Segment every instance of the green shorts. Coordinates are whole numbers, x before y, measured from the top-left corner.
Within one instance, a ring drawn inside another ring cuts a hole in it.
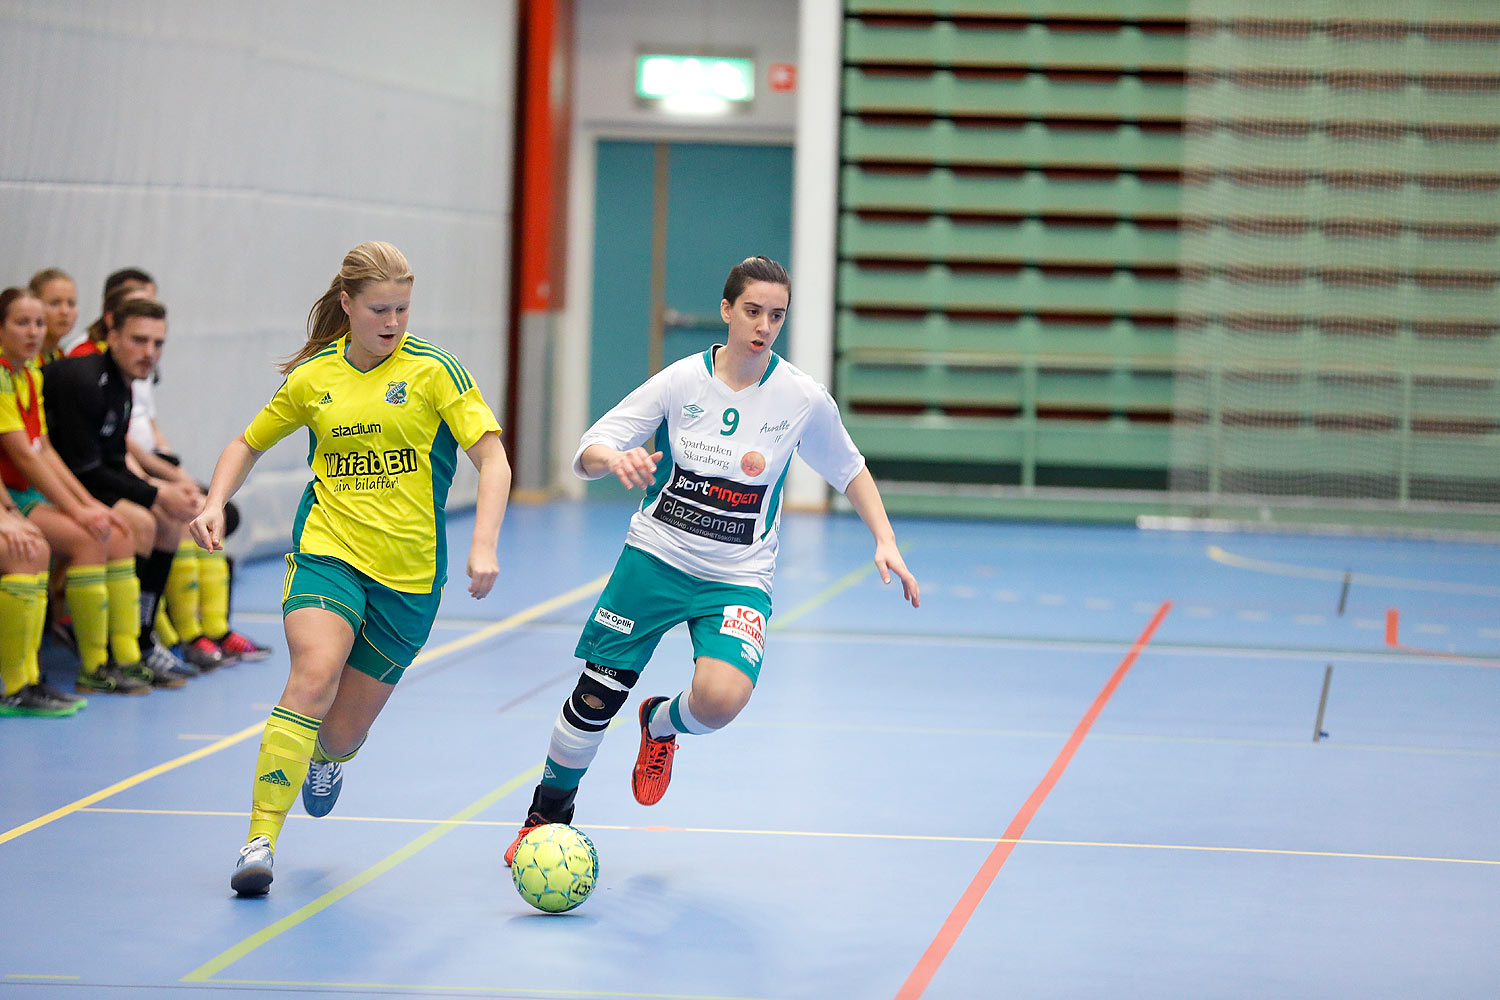
[[[22,490],[11,489],[7,487],[8,492],[19,508],[21,515],[26,516],[39,505],[47,502],[45,496],[39,491],[33,487]]]
[[[300,608],[315,607],[334,612],[346,620],[356,635],[347,663],[375,679],[394,685],[414,660],[430,634],[439,607],[441,587],[426,594],[410,594],[392,590],[337,558],[305,553],[291,553],[286,556],[288,566],[283,589],[283,616]]]
[[[761,588],[723,583],[696,578],[641,550],[626,545],[583,630],[574,655],[591,662],[639,673],[645,667],[662,636],[677,624],[687,621],[695,657],[710,656],[734,665],[756,683],[760,669],[766,629],[772,613],[771,597]]]

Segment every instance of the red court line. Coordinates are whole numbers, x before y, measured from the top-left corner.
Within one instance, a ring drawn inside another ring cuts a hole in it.
[[[1385,642],[1392,650],[1408,654],[1424,656],[1455,662],[1490,667],[1500,666],[1500,659],[1489,657],[1455,653],[1451,653],[1403,644],[1399,642],[1399,619],[1398,608],[1388,608],[1386,614],[1386,625]]]
[[[1032,819],[1054,787],[1104,707],[1171,608],[1171,600],[1162,603],[1151,620],[1097,696],[1042,779],[1022,806],[897,994],[895,1000],[917,1000],[924,992]]]

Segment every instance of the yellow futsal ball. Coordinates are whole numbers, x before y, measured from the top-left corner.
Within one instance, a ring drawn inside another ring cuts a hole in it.
[[[518,845],[511,867],[513,881],[520,896],[534,907],[550,913],[566,912],[581,904],[592,892],[597,876],[598,864],[596,848],[587,836],[570,825],[555,823],[534,828]]]

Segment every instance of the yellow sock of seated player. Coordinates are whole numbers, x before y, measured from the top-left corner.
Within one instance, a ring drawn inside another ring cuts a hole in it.
[[[213,639],[222,638],[228,631],[229,570],[226,552],[222,551],[209,552],[197,547],[196,552],[199,576],[200,611],[203,633]]]
[[[109,653],[109,603],[105,567],[101,564],[71,566],[66,573],[65,600],[71,614],[80,662],[85,671],[92,673],[107,661]]]
[[[26,625],[22,662],[26,685],[40,682],[39,650],[46,628],[47,594],[48,573],[30,575],[30,584],[25,613]]]
[[[200,593],[199,562],[196,556],[197,545],[190,539],[184,539],[179,545],[170,567],[164,596],[171,622],[181,642],[189,643],[204,634],[200,616]]]
[[[7,695],[13,694],[28,683],[25,655],[31,624],[29,615],[30,597],[35,574],[6,574],[0,577],[0,693]]]
[[[139,646],[140,620],[140,584],[136,573],[134,556],[106,562],[106,586],[109,597],[109,638],[111,651],[117,665],[135,664],[142,659]]]
[[[248,840],[263,835],[268,837],[274,847],[287,815],[298,794],[307,774],[321,720],[301,715],[277,705],[265,726],[257,759]]]
[[[154,623],[154,634],[156,639],[162,646],[169,647],[176,646],[181,640],[167,613],[165,602],[158,602]]]

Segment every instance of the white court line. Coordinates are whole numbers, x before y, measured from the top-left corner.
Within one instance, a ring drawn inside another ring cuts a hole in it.
[[[1235,568],[1276,575],[1343,583],[1347,571],[1260,560],[1231,553],[1216,545],[1206,546],[1207,556],[1214,561]],[[1348,574],[1351,582],[1370,586],[1500,598],[1500,587],[1495,586],[1388,576],[1354,572]]]
[[[1167,844],[1143,842],[1041,839],[923,833],[898,833],[707,827],[588,823],[586,829],[659,834],[703,834],[732,836],[789,837],[907,842],[994,843],[1006,842],[1038,846],[1189,851],[1327,857],[1369,860],[1447,863],[1481,865],[1500,865],[1500,860],[1490,859],[1218,845]],[[356,816],[334,814],[323,818],[323,822],[385,823],[433,826],[515,828],[512,820],[481,820],[470,818],[433,819]],[[178,816],[242,816],[246,813],[120,808],[91,808],[86,811]],[[255,982],[214,978],[213,983]],[[308,819],[294,815],[288,818]]]
[[[1131,647],[1130,641],[1109,639],[1088,640],[1039,637],[1019,637],[976,634],[919,635],[910,633],[786,629],[779,634],[780,641],[791,640],[856,644],[977,647],[990,648],[1041,649],[1081,652],[1113,652]],[[1434,654],[1395,647],[1364,649],[1331,647],[1265,646],[1238,646],[1192,643],[1152,642],[1151,653],[1199,657],[1208,656],[1257,659],[1336,660],[1342,664],[1372,663],[1436,666]],[[1500,657],[1478,654],[1443,654],[1467,656],[1479,666],[1489,667],[1500,665]]]

